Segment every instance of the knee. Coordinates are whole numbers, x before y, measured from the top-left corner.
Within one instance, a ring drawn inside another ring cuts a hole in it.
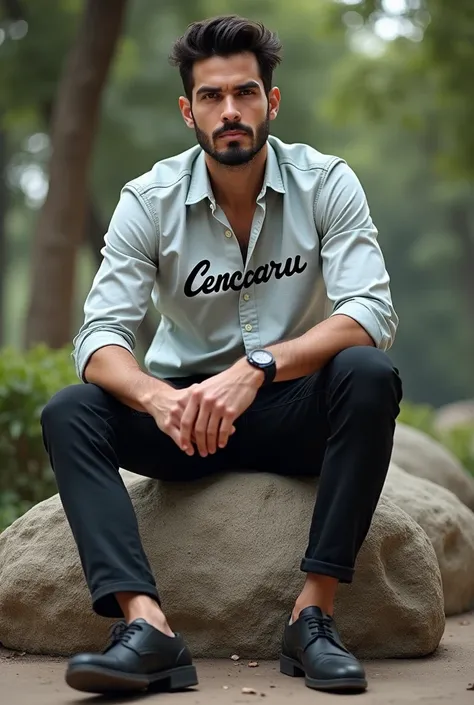
[[[72,420],[86,407],[98,402],[105,395],[104,391],[95,385],[89,384],[76,384],[64,388],[59,391],[50,399],[42,410],[40,420],[42,428],[44,432],[50,432],[57,428],[62,428]]]
[[[364,400],[373,397],[379,398],[388,395],[400,403],[402,396],[402,387],[399,373],[386,353],[376,348],[368,346],[355,346],[347,349],[338,354],[333,361],[336,374],[342,374],[350,378],[354,387],[362,390]]]

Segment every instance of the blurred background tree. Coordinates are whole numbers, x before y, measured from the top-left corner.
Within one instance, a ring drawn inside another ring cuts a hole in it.
[[[38,220],[33,239],[31,282],[26,330],[26,342],[28,346],[37,343],[45,343],[52,348],[64,347],[70,340],[72,332],[71,314],[73,309],[74,287],[77,253],[84,239],[84,230],[89,208],[89,173],[102,92],[121,30],[127,0],[86,0],[73,44],[64,66],[56,91],[49,122],[51,153],[48,164],[49,186]]]
[[[387,153],[383,179],[395,176],[400,187],[404,184],[408,189],[398,193],[398,214],[392,213],[393,223],[404,223],[403,231],[389,241],[386,252],[403,321],[395,352],[403,367],[406,391],[414,399],[439,404],[451,398],[472,396],[474,381],[474,153],[472,71],[474,64],[474,5],[467,0],[452,4],[446,0],[365,0],[361,2],[332,3],[328,8],[332,30],[337,36],[343,23],[348,41],[354,51],[353,62],[348,62],[342,57],[334,68],[332,89],[326,106],[328,115],[339,124],[346,124],[362,131],[370,125],[383,140],[390,140],[396,151]],[[380,186],[385,192],[385,208],[395,205],[382,182]]]

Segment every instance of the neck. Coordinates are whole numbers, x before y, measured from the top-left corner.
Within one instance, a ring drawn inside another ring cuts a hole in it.
[[[220,164],[206,154],[206,163],[214,195],[220,206],[233,209],[253,208],[263,183],[267,153],[267,145],[265,145],[255,157],[249,163],[235,167],[231,167]]]

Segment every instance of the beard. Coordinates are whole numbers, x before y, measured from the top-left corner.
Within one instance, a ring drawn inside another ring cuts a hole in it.
[[[214,160],[218,163],[225,166],[232,167],[242,166],[252,161],[265,145],[270,132],[270,120],[268,114],[265,120],[257,126],[255,133],[250,127],[237,123],[229,123],[213,133],[211,137],[195,124],[195,131],[197,140],[202,149]],[[228,142],[226,148],[219,150],[214,147],[217,138],[231,131],[237,130],[241,131],[248,135],[252,138],[252,143],[250,147],[241,147],[241,138]]]

